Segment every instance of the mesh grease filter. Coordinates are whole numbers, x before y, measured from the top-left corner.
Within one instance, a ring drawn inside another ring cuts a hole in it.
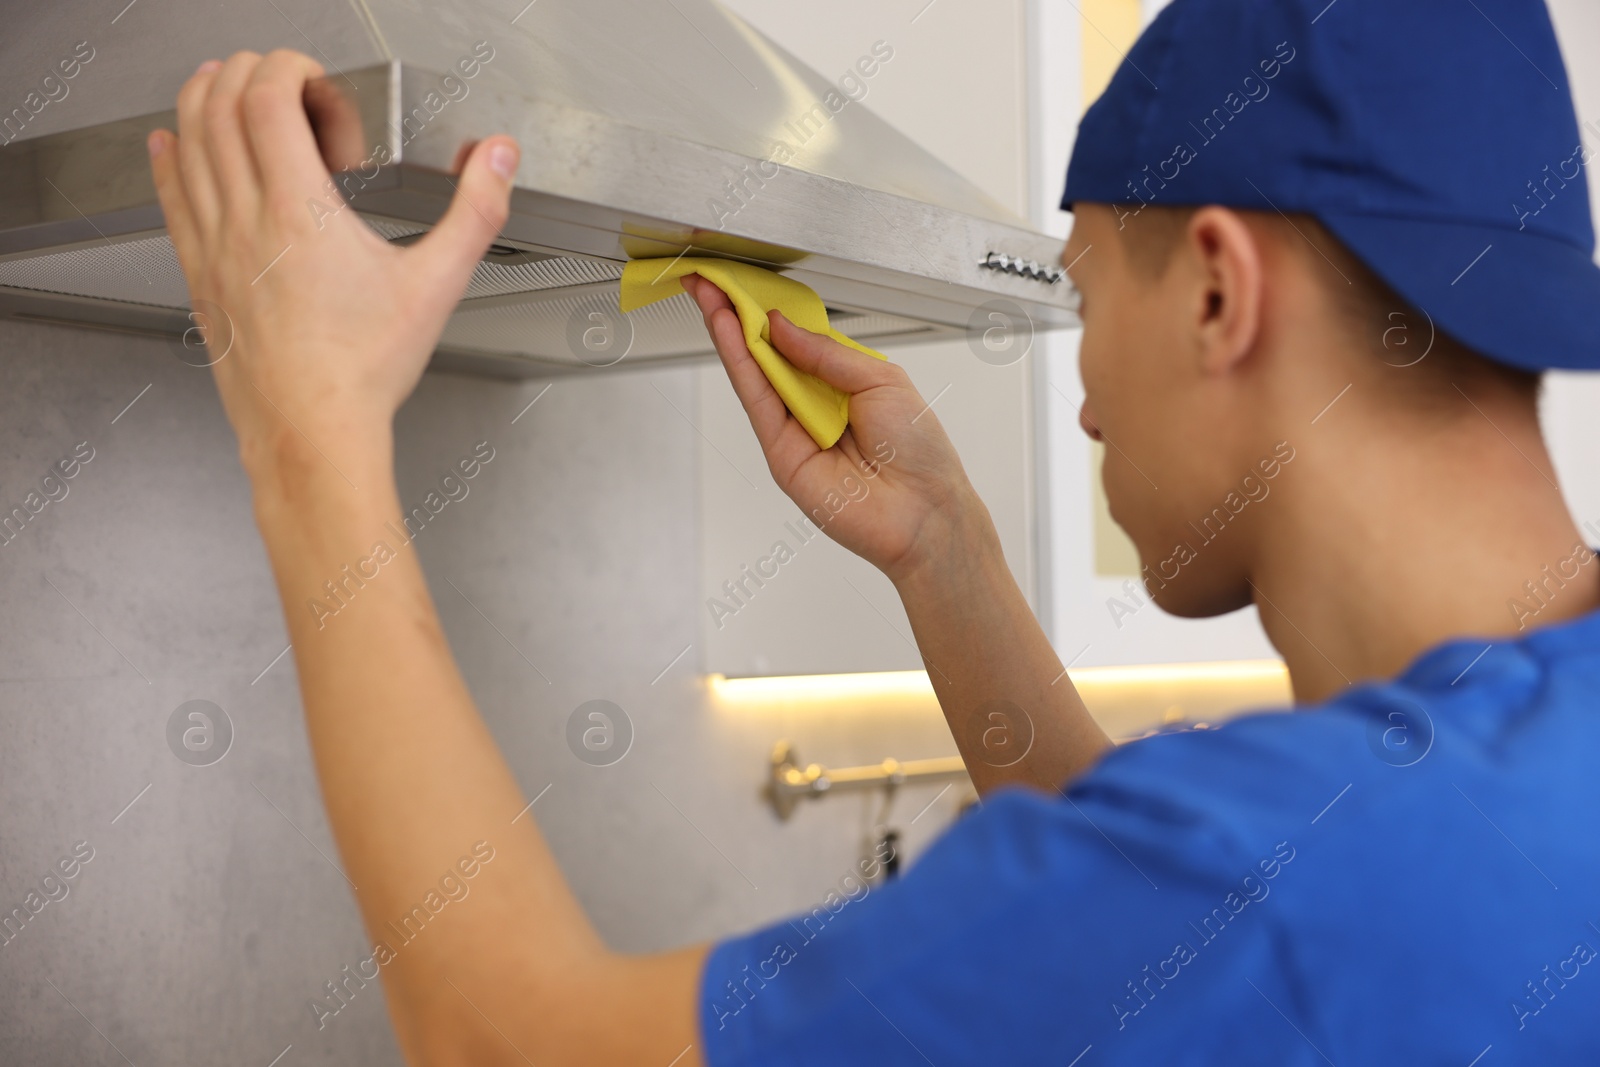
[[[700,312],[687,294],[622,317],[618,311],[617,292],[621,263],[577,257],[556,257],[513,264],[486,262],[477,265],[461,306],[451,317],[442,336],[440,348],[493,354],[577,367],[603,367],[622,361],[711,354]],[[187,287],[170,240],[165,234],[0,260],[0,286],[179,310],[189,308]],[[925,324],[886,315],[837,312],[830,316],[837,329],[862,339],[927,332]],[[615,324],[632,333],[624,345],[612,350],[588,351],[578,339],[591,322]],[[425,232],[425,226],[365,216],[375,231],[391,240]]]

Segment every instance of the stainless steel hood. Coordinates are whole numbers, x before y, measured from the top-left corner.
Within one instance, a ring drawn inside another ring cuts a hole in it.
[[[198,62],[242,49],[297,48],[320,59],[330,73],[321,88],[359,117],[338,158],[340,194],[383,236],[402,241],[424,232],[442,213],[454,188],[447,175],[463,143],[498,132],[512,133],[524,147],[509,221],[445,329],[436,364],[514,376],[710,354],[699,316],[686,294],[623,318],[617,310],[617,279],[628,258],[724,255],[780,269],[819,291],[840,329],[872,345],[959,335],[986,319],[991,301],[1025,312],[1038,329],[1075,324],[1076,297],[1057,264],[1060,241],[1037,233],[855,100],[893,72],[894,40],[860,42],[860,65],[825,78],[712,0],[236,0],[136,0],[118,14],[87,16],[78,5],[35,5],[11,16],[0,60],[0,231],[0,315],[178,335],[189,326],[189,301],[149,178],[143,136],[157,126],[175,127],[171,101]],[[596,314],[632,338],[596,349],[579,341]]]

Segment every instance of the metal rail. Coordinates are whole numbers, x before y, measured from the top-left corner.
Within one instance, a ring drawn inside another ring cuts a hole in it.
[[[802,799],[819,797],[827,793],[892,788],[906,784],[965,780],[968,776],[963,760],[958,756],[905,761],[888,758],[876,765],[826,769],[814,763],[801,767],[789,741],[780,741],[773,750],[769,786],[770,801],[780,818],[787,819]]]
[[[771,754],[767,796],[779,817],[786,820],[802,800],[819,798],[830,793],[894,788],[906,784],[962,781],[969,777],[964,761],[958,756],[905,761],[887,758],[877,764],[829,769],[815,763],[802,766],[791,742],[781,739]],[[1112,739],[1118,745],[1178,729],[1211,729],[1208,722],[1172,722],[1132,735]]]

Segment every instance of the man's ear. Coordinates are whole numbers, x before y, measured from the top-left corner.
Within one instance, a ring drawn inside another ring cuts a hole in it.
[[[1229,372],[1252,351],[1259,335],[1263,308],[1264,270],[1259,239],[1238,213],[1220,206],[1207,206],[1194,213],[1186,230],[1187,250],[1196,269],[1197,297],[1194,324],[1203,373],[1218,374]]]

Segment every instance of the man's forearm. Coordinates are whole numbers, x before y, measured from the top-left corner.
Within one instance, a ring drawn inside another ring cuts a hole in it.
[[[288,617],[314,756],[333,832],[373,942],[388,947],[376,957],[408,1061],[433,1063],[471,1050],[470,1062],[495,1062],[498,1053],[517,1060],[503,1040],[540,1062],[573,1062],[564,1053],[580,1045],[596,1056],[607,1042],[586,1036],[574,999],[586,985],[629,999],[627,962],[606,951],[569,890],[530,813],[517,817],[526,802],[464,685],[439,624],[414,549],[407,546],[385,435],[383,445],[337,451],[339,469],[301,448],[291,449],[296,472],[257,471],[256,508]],[[666,1063],[684,1047],[663,1021],[649,1050]],[[694,1016],[682,1005],[664,1014],[680,1021]]]
[[[975,786],[981,793],[1004,784],[1021,784],[1052,791],[1093,763],[1112,743],[1084,707],[1007,566],[989,512],[973,494],[964,505],[949,510],[937,543],[916,568],[896,581],[934,688]]]
[[[598,1064],[673,1061],[694,1067],[695,995],[704,948],[633,959],[606,951],[567,887],[456,667],[404,527],[393,479],[392,420],[414,388],[475,267],[508,218],[519,149],[509,138],[494,135],[463,149],[449,206],[421,242],[405,249],[380,240],[353,214],[315,218],[293,207],[334,187],[322,157],[329,143],[305,115],[324,69],[302,53],[278,48],[264,57],[248,50],[201,64],[178,94],[179,137],[158,129],[148,137],[152,178],[194,302],[225,310],[227,341],[210,366],[254,489],[257,516],[285,608],[317,770],[335,839],[375,949],[344,981],[381,975],[402,1049],[411,1064]]]

